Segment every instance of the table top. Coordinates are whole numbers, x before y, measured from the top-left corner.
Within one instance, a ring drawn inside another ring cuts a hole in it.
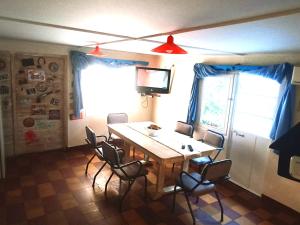
[[[123,123],[115,124],[109,124],[108,129],[125,140],[141,148],[152,155],[162,159],[173,159],[177,158],[181,159],[188,159],[199,156],[204,152],[210,152],[216,149],[215,147],[206,144],[187,136],[174,131],[175,130],[161,129],[156,131],[154,136],[149,134],[147,127],[154,122],[150,121],[144,122]],[[188,145],[192,145],[193,151],[189,151]]]

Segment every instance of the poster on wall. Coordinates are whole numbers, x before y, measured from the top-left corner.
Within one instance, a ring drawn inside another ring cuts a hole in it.
[[[43,151],[65,147],[64,126],[64,90],[63,92],[65,72],[65,59],[61,56],[32,55],[30,54],[16,53],[14,61],[14,77],[13,82],[16,90],[15,99],[15,117],[16,121],[15,126],[16,133],[15,138],[16,153],[21,154],[29,152]],[[7,91],[3,88],[3,94]],[[55,143],[50,140],[57,140]],[[1,85],[0,87],[0,95],[1,93]]]

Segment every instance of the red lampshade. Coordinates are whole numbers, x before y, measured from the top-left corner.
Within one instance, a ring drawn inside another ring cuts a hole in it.
[[[105,55],[101,52],[101,51],[98,45],[96,45],[95,49],[92,50],[87,53],[87,55],[91,55],[97,57],[101,57]]]
[[[174,39],[172,35],[169,35],[166,43],[159,46],[151,50],[151,51],[159,53],[176,54],[187,54],[187,51],[186,51],[174,43]]]

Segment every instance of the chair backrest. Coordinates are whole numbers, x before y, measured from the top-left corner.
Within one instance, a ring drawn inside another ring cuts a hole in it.
[[[194,129],[192,125],[186,123],[181,121],[177,121],[176,124],[176,126],[175,131],[182,134],[192,137],[193,135],[193,133]]]
[[[103,142],[102,146],[103,156],[104,160],[112,167],[114,168],[119,167],[120,163],[121,163],[121,159],[119,158],[119,154],[118,154],[116,149],[113,146],[106,142]]]
[[[89,144],[94,148],[98,147],[97,146],[97,140],[95,132],[89,127],[87,126],[85,127],[86,133],[86,139]]]
[[[215,131],[209,130],[208,129],[204,136],[202,140],[204,142],[208,144],[219,148],[223,148],[224,146],[224,139],[225,141],[223,134],[219,133]]]
[[[202,173],[201,173],[203,181],[206,180],[208,180],[212,182],[216,182],[226,180],[230,178],[229,176],[229,172],[232,164],[232,161],[229,159],[224,159],[226,160],[216,161],[206,165],[202,171]]]
[[[120,123],[127,123],[128,121],[128,115],[125,113],[109,113],[107,117],[107,124]]]

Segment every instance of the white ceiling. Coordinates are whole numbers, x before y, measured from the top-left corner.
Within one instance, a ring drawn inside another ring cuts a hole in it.
[[[174,33],[175,42],[185,48],[189,53],[198,54],[242,54],[259,53],[300,52],[300,0],[185,0],[142,0],[71,0],[67,1],[59,0],[45,0],[41,1],[31,0],[1,0],[0,7],[0,37],[26,40],[30,40],[79,46],[85,46],[96,42],[103,43],[100,48],[152,54],[150,50],[166,40],[167,35],[158,35],[164,33]],[[200,29],[182,33],[181,31],[193,27],[203,28],[206,24],[210,27],[206,29]],[[253,21],[248,18],[257,16]],[[281,13],[289,9],[289,13]],[[261,15],[270,15],[265,18]],[[221,23],[218,27],[216,23]],[[144,37],[153,35],[154,37]]]

